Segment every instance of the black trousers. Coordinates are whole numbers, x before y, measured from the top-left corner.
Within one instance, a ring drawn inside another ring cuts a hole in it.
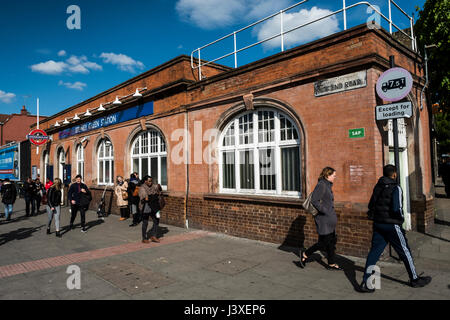
[[[120,207],[120,211],[122,219],[123,218],[129,218],[129,214],[130,215],[128,206],[124,207]]]
[[[335,263],[335,254],[337,238],[335,232],[325,235],[319,235],[319,237],[318,242],[305,251],[306,256],[308,256],[308,257],[315,252],[319,250],[324,251],[327,253],[328,264],[331,265]]]
[[[33,197],[31,196],[25,196],[26,208],[26,215],[29,216],[30,214],[30,203],[31,205],[31,215],[34,215],[35,213],[35,202]]]
[[[36,213],[39,214],[40,212],[40,207],[42,199],[42,197],[40,196],[35,196],[34,195],[33,200],[35,203],[36,209]]]
[[[148,240],[147,234],[147,230],[149,221],[150,216],[153,222],[153,225],[150,231],[150,236],[154,236],[157,237],[157,233],[160,219],[156,217],[156,213],[143,213],[142,228],[142,239],[144,240]]]
[[[85,211],[86,211],[84,207],[79,205],[71,205],[71,218],[70,223],[72,226],[76,218],[78,210],[80,211],[81,219],[81,227],[84,228],[85,226]]]

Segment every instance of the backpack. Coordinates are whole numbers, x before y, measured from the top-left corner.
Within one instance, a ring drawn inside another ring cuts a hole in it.
[[[305,201],[304,201],[302,205],[303,205],[304,209],[314,217],[318,214],[318,210],[314,207],[311,201],[312,196],[313,192],[311,192],[307,197]]]
[[[2,202],[6,204],[10,204],[14,202],[15,199],[14,198],[13,186],[9,184],[10,185],[4,185],[3,184],[2,189],[6,190],[3,193],[2,198]]]

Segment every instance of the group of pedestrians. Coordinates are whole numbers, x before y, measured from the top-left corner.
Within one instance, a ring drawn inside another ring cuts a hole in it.
[[[29,176],[23,186],[24,195],[26,206],[26,216],[32,216],[40,214],[40,206],[44,197],[45,201],[45,198],[47,190],[41,182],[39,178],[33,179]],[[46,185],[51,186],[48,181]],[[31,206],[31,212],[29,211]]]
[[[410,280],[410,287],[423,287],[431,282],[431,277],[417,275],[411,252],[406,237],[406,233],[402,226],[404,219],[402,204],[403,200],[402,190],[397,181],[397,168],[392,165],[386,165],[383,169],[383,175],[374,188],[368,207],[368,219],[373,221],[373,229],[371,248],[367,258],[363,278],[359,288],[359,292],[372,293],[375,289],[370,282],[371,271],[378,261],[388,243],[393,247],[406,267]],[[300,248],[300,266],[304,268],[312,254],[319,250],[324,251],[327,257],[329,270],[344,270],[336,263],[335,254],[337,239],[336,231],[337,217],[334,206],[334,199],[332,187],[336,177],[336,170],[330,167],[326,167],[322,170],[317,184],[311,196],[311,202],[318,213],[314,217],[319,238],[317,243],[306,250]]]
[[[160,212],[164,206],[164,199],[162,193],[162,189],[160,185],[153,182],[152,177],[147,175],[140,181],[137,171],[131,174],[129,181],[125,181],[122,176],[118,176],[116,180],[115,193],[117,201],[117,205],[120,210],[121,216],[119,220],[123,221],[127,219],[132,215],[132,222],[129,227],[137,226],[142,221],[142,243],[156,242],[159,243],[158,233],[158,229],[160,218]],[[153,225],[149,233],[150,237],[147,235],[148,224],[151,217]]]

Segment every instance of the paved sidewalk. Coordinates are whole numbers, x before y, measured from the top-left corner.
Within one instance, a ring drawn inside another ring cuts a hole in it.
[[[94,212],[87,212],[88,233],[80,233],[80,227],[63,233],[62,239],[55,237],[53,225],[51,235],[46,234],[47,214],[43,213],[35,217],[25,217],[23,199],[17,201],[11,222],[0,220],[0,299],[152,299],[227,300],[346,299],[450,299],[450,229],[449,225],[450,199],[437,198],[437,225],[429,235],[412,232],[408,233],[418,271],[434,277],[432,283],[425,288],[415,289],[405,285],[407,274],[402,264],[386,262],[379,263],[382,274],[381,289],[373,294],[359,294],[355,289],[361,280],[365,259],[341,256],[338,262],[345,268],[345,272],[328,271],[320,261],[321,255],[315,256],[319,261],[309,263],[305,269],[298,268],[298,251],[294,248],[281,248],[277,245],[198,230],[179,228],[167,225],[160,225],[162,240],[160,244],[153,243],[145,245],[140,242],[141,227],[129,227],[130,221],[119,221],[117,216],[109,216],[104,221],[98,220]],[[81,289],[68,290],[67,281],[71,275],[66,272],[69,265],[77,265],[81,271]],[[70,216],[68,209],[64,208],[62,214],[62,227],[68,226]],[[75,223],[79,223],[79,216]]]

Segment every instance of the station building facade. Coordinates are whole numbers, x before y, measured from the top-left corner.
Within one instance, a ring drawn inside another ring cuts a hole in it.
[[[390,121],[375,121],[375,106],[384,103],[376,94],[376,81],[389,66],[389,57],[394,55],[396,65],[409,71],[413,78],[413,89],[405,99],[412,102],[414,108],[412,117],[400,123],[400,147],[407,222],[406,228],[426,231],[434,221],[428,106],[420,109],[420,92],[424,84],[422,58],[384,31],[362,25],[234,69],[215,64],[202,67],[203,79],[199,81],[197,72],[191,68],[190,57],[180,56],[83,102],[40,121],[40,127],[52,138],[45,148],[32,151],[32,164],[37,166],[42,176],[66,178],[67,184],[78,172],[95,195],[91,205],[94,210],[105,188],[107,207],[110,212],[117,213],[112,189],[117,174],[127,178],[135,170],[142,176],[149,174],[163,187],[167,205],[161,215],[162,223],[197,228],[286,245],[308,246],[317,239],[313,218],[304,211],[301,204],[315,186],[322,168],[329,165],[337,170],[337,178],[333,187],[337,215],[338,253],[365,256],[370,246],[371,223],[367,218],[367,204],[384,165],[393,162]]]

